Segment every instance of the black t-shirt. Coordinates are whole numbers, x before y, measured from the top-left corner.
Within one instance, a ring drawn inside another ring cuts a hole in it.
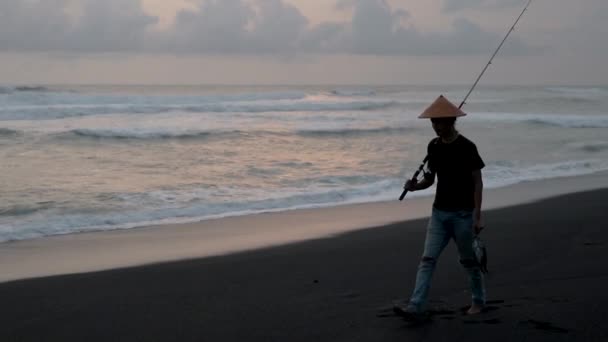
[[[428,151],[429,157],[427,171],[425,177],[434,177],[436,173],[438,181],[434,203],[434,207],[440,210],[449,211],[470,210],[474,210],[474,185],[473,172],[482,169],[485,165],[478,152],[474,143],[460,134],[452,143],[443,143],[440,138],[436,138],[431,141],[428,146]]]

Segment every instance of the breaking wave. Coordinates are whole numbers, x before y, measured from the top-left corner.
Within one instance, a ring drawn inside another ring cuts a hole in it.
[[[14,136],[19,135],[22,133],[19,131],[6,128],[0,128],[0,137],[10,137]]]
[[[491,164],[484,170],[484,182],[490,188],[502,187],[526,181],[531,181],[554,178],[572,176],[586,175],[608,170],[608,162],[597,159],[590,159],[586,160],[578,160],[568,161],[546,164],[540,164],[521,167],[518,163],[504,161]]]
[[[586,142],[580,142],[572,143],[568,145],[571,148],[589,153],[596,153],[608,150],[608,141],[588,141]]]
[[[225,217],[308,208],[330,207],[343,204],[373,202],[393,200],[402,185],[402,179],[369,175],[345,175],[341,176],[326,176],[302,180],[317,186],[307,187],[305,191],[289,191],[266,193],[254,198],[220,202],[208,202],[209,189],[164,190],[148,192],[115,194],[110,197],[134,204],[139,209],[125,212],[81,212],[61,213],[35,220],[26,220],[19,224],[19,229],[14,229],[12,225],[0,225],[0,242],[79,232],[136,228],[143,226],[192,222]],[[484,183],[489,188],[501,187],[527,181],[588,174],[608,170],[608,163],[602,160],[590,159],[547,164],[529,165],[525,166],[509,161],[490,163],[484,171]],[[53,209],[55,205],[48,207],[14,207],[0,210],[0,216],[26,216],[40,210]],[[415,196],[428,196],[433,194],[433,188],[411,194]],[[218,189],[230,193],[233,189]],[[188,203],[182,206],[177,203]]]
[[[210,203],[203,198],[205,191],[190,190],[186,193],[171,191],[162,191],[132,194],[123,194],[123,199],[131,203],[159,203],[159,208],[143,208],[137,211],[108,213],[73,213],[48,217],[43,220],[33,220],[25,222],[16,230],[0,224],[0,242],[28,239],[45,236],[60,235],[81,232],[126,229],[159,224],[196,222],[209,219],[297,209],[326,207],[341,204],[385,200],[394,196],[394,189],[401,183],[394,180],[383,180],[378,177],[371,177],[362,176],[370,182],[345,188],[341,187],[334,190],[323,189],[289,192],[284,192],[279,195],[245,201],[221,203]],[[173,205],[177,199],[187,201],[190,205],[177,207]],[[333,179],[336,185],[353,182],[352,176],[347,180]]]
[[[391,134],[404,133],[412,130],[412,128],[406,127],[380,127],[376,128],[340,128],[334,129],[330,128],[326,129],[312,129],[298,130],[297,134],[304,136],[344,136],[344,137],[361,135],[378,134]]]
[[[608,128],[608,117],[604,117],[594,118],[590,117],[584,118],[579,118],[574,117],[570,118],[534,118],[525,121],[532,124],[539,125],[553,126],[565,128]]]
[[[28,215],[53,208],[56,204],[53,202],[40,202],[35,204],[27,205],[23,204],[19,205],[13,205],[5,207],[0,207],[0,216],[24,216]]]
[[[331,94],[337,96],[345,96],[349,97],[354,96],[375,96],[376,92],[370,89],[335,89],[330,91]]]
[[[474,120],[500,121],[507,122],[522,122],[535,125],[546,126],[553,126],[565,128],[608,128],[608,115],[572,115],[550,114],[527,114],[505,113],[479,113],[479,115],[471,116]]]
[[[47,87],[41,86],[0,86],[0,94],[10,94],[18,92],[52,92],[53,90]]]
[[[549,92],[563,94],[578,96],[592,96],[605,95],[608,93],[607,89],[599,87],[548,87],[544,89]]]
[[[156,139],[203,138],[209,137],[213,132],[188,131],[176,132],[152,130],[120,129],[76,129],[64,134],[59,135],[62,136],[72,136],[88,138],[111,139]]]
[[[412,128],[405,127],[380,127],[374,128],[358,127],[354,128],[348,127],[342,128],[302,128],[294,130],[232,130],[228,129],[204,130],[188,129],[190,130],[165,128],[153,129],[121,128],[95,129],[75,129],[55,135],[65,139],[81,138],[100,139],[112,139],[121,140],[132,139],[136,140],[141,139],[149,140],[162,139],[201,139],[218,138],[216,139],[228,138],[232,139],[244,136],[284,135],[297,135],[307,137],[323,137],[330,136],[349,137],[374,134],[395,134],[409,132]]]
[[[15,90],[13,91],[24,92],[48,92],[52,91],[51,89],[43,86],[17,86],[13,88]]]
[[[0,119],[54,119],[92,115],[121,114],[156,114],[172,112],[207,113],[234,113],[293,112],[307,111],[311,112],[320,111],[366,111],[387,108],[398,104],[394,101],[317,101],[313,100],[299,101],[281,101],[221,102],[190,105],[178,104],[171,105],[121,104],[80,105],[28,106],[11,106],[0,108]]]

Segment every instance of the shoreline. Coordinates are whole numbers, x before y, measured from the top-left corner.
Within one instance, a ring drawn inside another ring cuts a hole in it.
[[[159,263],[224,255],[334,236],[349,232],[428,217],[434,196],[407,198],[402,202],[397,201],[351,204],[329,207],[264,213],[207,220],[193,223],[160,225],[121,230],[79,233],[0,243],[0,283],[10,281],[30,278],[97,271]],[[535,202],[544,199],[577,192],[600,189],[608,184],[608,171],[588,175],[529,181],[504,187],[484,190],[484,211]]]

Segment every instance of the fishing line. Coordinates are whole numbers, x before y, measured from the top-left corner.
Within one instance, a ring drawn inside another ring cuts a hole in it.
[[[480,74],[477,78],[473,85],[459,106],[459,109],[461,109],[472,92],[477,85],[483,75],[490,65],[491,65],[494,58],[497,54],[507,39],[510,33],[514,31],[515,27],[522,17],[527,10],[532,1],[533,0],[529,0],[527,4],[518,17],[501,42],[498,47],[493,54],[488,62],[485,66]]]

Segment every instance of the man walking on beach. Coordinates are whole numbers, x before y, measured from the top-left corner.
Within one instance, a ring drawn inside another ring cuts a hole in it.
[[[485,304],[485,291],[482,273],[473,249],[473,239],[483,228],[481,222],[481,208],[483,184],[481,170],[484,166],[484,162],[479,155],[475,144],[460,134],[455,128],[456,117],[467,115],[441,95],[434,103],[421,114],[418,118],[429,118],[438,137],[432,140],[428,146],[429,157],[423,180],[418,183],[415,179],[406,181],[405,188],[409,191],[416,191],[428,188],[433,184],[437,174],[438,182],[430,220],[428,225],[423,255],[418,268],[414,291],[407,305],[396,305],[394,309],[404,316],[413,318],[424,311],[434,269],[440,254],[453,237],[457,246],[460,258],[460,262],[469,274],[472,294],[472,304],[466,313],[476,314],[481,312]]]

